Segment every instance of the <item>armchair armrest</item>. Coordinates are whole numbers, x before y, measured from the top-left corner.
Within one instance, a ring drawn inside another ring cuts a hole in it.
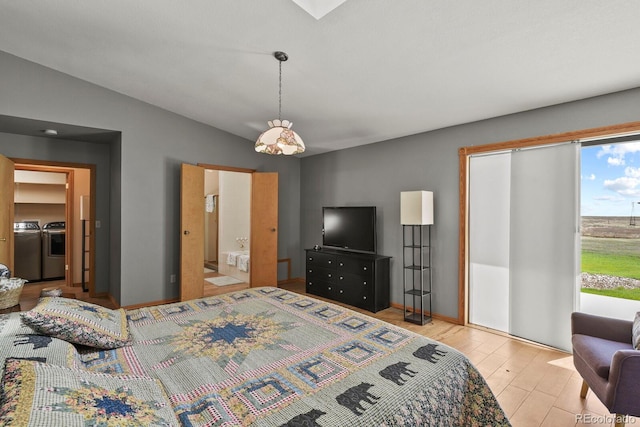
[[[591,336],[618,342],[631,343],[632,339],[632,329],[633,321],[617,319],[577,312],[573,312],[571,318],[572,334],[579,334]]]
[[[611,403],[610,412],[636,416],[640,416],[640,406],[638,403],[638,395],[640,392],[640,350],[620,350],[615,353],[612,360],[606,393],[611,402],[603,402],[607,407]]]

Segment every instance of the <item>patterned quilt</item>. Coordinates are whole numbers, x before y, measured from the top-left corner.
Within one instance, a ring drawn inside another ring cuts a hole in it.
[[[266,287],[178,303],[132,310],[127,313],[133,345],[113,350],[90,351],[81,355],[86,369],[93,371],[150,376],[160,381],[180,422],[186,426],[421,426],[439,426],[510,425],[483,378],[464,355],[440,343],[340,306],[276,288]]]

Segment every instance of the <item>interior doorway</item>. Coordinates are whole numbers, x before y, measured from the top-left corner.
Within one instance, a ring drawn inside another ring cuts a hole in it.
[[[40,277],[35,277],[29,282],[41,282],[52,281],[74,287],[82,287],[91,296],[95,296],[95,224],[90,220],[93,216],[93,202],[95,191],[95,166],[88,164],[53,162],[14,158],[15,169],[14,180],[14,223],[23,222],[37,222],[41,230]]]
[[[205,169],[205,246],[204,250],[205,286],[205,296],[209,288],[212,292],[221,291],[215,287],[236,285],[248,287],[250,282],[249,262],[250,248],[251,188],[251,173],[213,169]]]

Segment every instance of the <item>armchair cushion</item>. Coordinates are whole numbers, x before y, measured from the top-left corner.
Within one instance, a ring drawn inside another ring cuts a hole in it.
[[[629,344],[581,334],[574,334],[572,337],[573,350],[576,355],[586,362],[597,375],[606,380],[608,379],[611,364],[613,356],[618,350],[633,350],[633,345]]]
[[[635,349],[640,350],[640,312],[637,312],[633,323],[632,332],[632,342]]]

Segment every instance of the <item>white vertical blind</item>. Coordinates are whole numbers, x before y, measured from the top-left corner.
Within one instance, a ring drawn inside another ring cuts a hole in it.
[[[577,243],[579,213],[578,209],[579,191],[578,177],[579,159],[579,144],[565,144],[513,152],[511,162],[510,258],[509,262],[510,278],[510,334],[566,350],[571,350],[570,333],[570,314],[574,310],[577,270]]]
[[[510,181],[511,153],[504,153],[470,158],[469,169],[470,182],[469,191],[469,232],[471,237],[469,241],[469,321],[474,324],[509,333],[509,250]]]
[[[471,323],[485,326],[564,350],[570,350],[570,314],[574,310],[579,268],[579,210],[579,144],[561,144],[505,153],[471,157],[469,171],[469,317]]]

